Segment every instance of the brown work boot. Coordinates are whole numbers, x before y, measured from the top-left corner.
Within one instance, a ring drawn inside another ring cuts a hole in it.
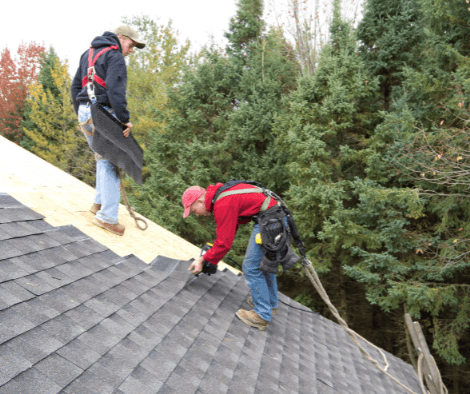
[[[257,328],[262,331],[266,330],[267,326],[270,323],[260,318],[257,313],[252,310],[253,311],[248,311],[241,309],[239,309],[236,313],[236,315],[241,321],[250,326],[256,327]]]
[[[99,204],[93,203],[90,209],[90,213],[91,212],[96,215],[96,214],[101,208],[101,204]]]
[[[92,221],[93,224],[106,230],[110,232],[120,236],[124,235],[125,230],[125,226],[119,223],[115,224],[109,224],[104,222],[100,220],[95,217]]]
[[[253,308],[254,308],[254,304],[252,300],[252,296],[251,296],[247,299],[247,303]],[[276,315],[277,313],[277,308],[273,308],[272,311],[272,315]]]

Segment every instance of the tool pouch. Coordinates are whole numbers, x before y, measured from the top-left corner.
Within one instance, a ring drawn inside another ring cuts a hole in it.
[[[286,214],[281,206],[275,206],[268,210],[259,214],[257,219],[260,227],[260,231],[262,242],[263,257],[260,264],[260,269],[265,272],[274,273],[278,273],[278,264],[280,263],[285,271],[292,267],[296,263],[301,260],[289,246],[292,240],[290,229],[286,221]]]
[[[266,256],[266,252],[265,252],[261,261],[260,266],[260,270],[264,272],[269,273],[276,274],[279,270],[278,266],[278,262],[276,260],[272,260]]]
[[[287,248],[287,252],[285,256],[280,262],[281,266],[282,266],[284,271],[286,271],[291,268],[297,263],[299,262],[301,258],[295,253],[293,249],[288,246]]]

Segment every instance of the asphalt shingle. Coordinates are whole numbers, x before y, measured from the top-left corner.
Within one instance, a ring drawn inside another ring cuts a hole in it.
[[[191,274],[186,271],[191,261],[181,261],[159,256],[148,266],[134,255],[120,257],[73,226],[51,227],[42,217],[9,196],[0,193],[0,366],[0,393],[113,393],[117,394],[176,393],[271,393],[276,392],[313,394],[402,393],[402,389],[365,359],[340,326],[318,315],[308,312],[305,307],[281,294],[278,313],[264,332],[248,326],[234,316],[238,308],[249,308],[246,300],[250,293],[244,278],[228,271],[209,276],[203,275],[188,284]],[[415,391],[420,391],[417,377],[411,366],[387,353],[391,374]],[[379,353],[367,345],[372,355],[381,362]]]

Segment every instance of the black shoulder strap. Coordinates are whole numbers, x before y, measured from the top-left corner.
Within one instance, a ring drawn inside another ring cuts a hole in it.
[[[211,202],[211,212],[213,209],[213,207],[219,195],[223,192],[227,190],[236,185],[243,183],[253,185],[262,188],[262,187],[260,183],[248,180],[240,180],[232,179],[220,187],[215,194]]]

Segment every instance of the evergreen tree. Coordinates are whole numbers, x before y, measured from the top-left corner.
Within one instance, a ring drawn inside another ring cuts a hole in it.
[[[251,51],[259,40],[265,28],[265,23],[262,18],[264,5],[263,4],[263,0],[239,0],[237,4],[237,9],[236,16],[231,18],[229,28],[229,32],[225,32],[225,36],[229,41],[227,48],[227,53],[241,60],[242,64],[244,60],[249,60]]]
[[[60,97],[60,89],[56,86],[56,82],[52,74],[53,70],[57,67],[57,63],[59,62],[58,56],[53,47],[49,47],[49,51],[43,53],[42,55],[40,71],[38,79],[39,83],[43,86],[44,89],[50,91],[54,97]]]
[[[423,40],[423,25],[421,21],[422,17],[419,0],[400,0],[396,1],[380,0],[367,0],[364,17],[357,29],[357,37],[361,42],[359,51],[369,72],[371,78],[378,76],[381,90],[381,97],[383,101],[383,109],[389,110],[393,88],[400,85],[404,77],[403,72],[404,66],[416,66],[420,61],[415,51],[416,47]]]
[[[51,71],[56,65],[58,58],[53,47],[50,47],[48,51],[41,53],[38,77],[38,81],[46,91],[51,91],[54,97],[59,97],[60,93],[58,88],[56,87],[52,76]],[[24,104],[24,115],[21,124],[21,130],[27,129],[31,131],[40,132],[31,117],[32,114],[31,101],[26,100]],[[24,135],[20,143],[22,147],[31,151],[36,144],[26,135]]]

